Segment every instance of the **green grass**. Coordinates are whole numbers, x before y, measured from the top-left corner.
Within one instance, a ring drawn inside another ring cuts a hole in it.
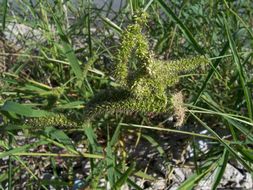
[[[137,178],[152,182],[158,179],[152,175],[150,164],[140,167],[138,159],[130,155],[127,148],[131,145],[132,149],[137,148],[143,141],[147,142],[149,147],[155,149],[156,155],[172,168],[177,166],[172,160],[160,141],[162,135],[174,138],[175,135],[185,138],[193,149],[194,154],[183,166],[194,165],[193,173],[178,189],[193,189],[200,181],[214,173],[213,190],[219,186],[227,164],[238,161],[248,173],[253,173],[253,153],[252,149],[253,137],[253,97],[252,91],[253,83],[253,33],[252,29],[253,17],[252,1],[248,0],[230,1],[191,1],[133,0],[122,3],[119,10],[114,10],[111,4],[117,1],[107,1],[102,8],[96,7],[91,0],[65,1],[58,0],[54,1],[15,1],[15,5],[6,0],[1,2],[0,26],[0,68],[6,68],[0,71],[0,122],[0,161],[0,165],[4,166],[0,174],[0,189],[14,189],[19,187],[20,183],[19,175],[24,174],[26,187],[30,189],[50,189],[50,185],[58,189],[62,187],[69,189],[73,188],[77,173],[82,174],[80,178],[80,188],[102,189],[100,180],[105,180],[111,189],[120,189],[124,184],[134,189],[143,189],[137,183]],[[82,121],[77,128],[62,128],[52,125],[39,128],[23,122],[29,118],[46,117],[59,113],[81,120],[86,112],[87,103],[102,90],[117,86],[112,74],[114,70],[120,39],[126,26],[131,23],[134,13],[141,8],[149,14],[147,25],[144,32],[148,37],[153,54],[160,59],[172,60],[201,55],[207,56],[211,62],[210,66],[187,75],[183,72],[179,84],[171,90],[183,91],[187,113],[185,125],[191,129],[175,128],[166,121],[169,116],[155,119],[146,115],[132,116],[102,114],[93,122]],[[201,139],[212,145],[204,153],[197,142]],[[88,171],[80,171],[82,161],[90,164]],[[50,173],[54,180],[41,179],[44,173]],[[15,31],[11,27],[13,23],[18,26]],[[23,27],[30,31],[22,34]],[[1,45],[3,39],[5,40],[5,49]],[[20,133],[24,139],[22,144],[20,141]],[[208,130],[207,134],[200,134],[204,130]],[[128,136],[132,136],[133,140],[129,142]],[[12,39],[6,39],[10,34]],[[43,171],[38,173],[38,168]],[[78,148],[82,144],[82,149]]]

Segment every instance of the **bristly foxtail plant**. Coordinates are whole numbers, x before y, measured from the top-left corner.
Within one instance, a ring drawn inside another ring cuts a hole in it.
[[[172,93],[169,89],[175,85],[179,80],[179,73],[186,72],[195,69],[202,64],[208,64],[208,59],[203,56],[199,56],[191,58],[172,61],[164,61],[155,59],[149,48],[148,40],[142,33],[143,28],[147,22],[147,13],[140,12],[133,18],[133,24],[131,24],[122,32],[121,42],[116,59],[117,64],[114,73],[114,77],[119,86],[112,89],[108,89],[95,95],[95,97],[90,100],[86,107],[86,118],[91,118],[99,114],[108,113],[115,113],[119,112],[127,114],[128,113],[141,113],[164,114],[173,115],[177,117],[176,127],[182,125],[184,120],[185,110],[183,103],[183,97],[181,92],[176,92]],[[50,118],[51,124],[55,123],[60,127],[74,127],[81,123],[68,120],[68,118],[62,115],[57,115]],[[38,124],[45,123],[49,119],[35,118],[27,121],[34,126]]]
[[[114,73],[115,80],[119,84],[118,88],[99,93],[89,104],[91,114],[95,114],[109,112],[122,112],[127,113],[131,112],[154,113],[163,113],[177,116],[177,121],[176,126],[182,125],[186,108],[183,107],[183,97],[180,91],[171,95],[168,90],[168,89],[176,84],[179,80],[179,74],[188,71],[193,70],[202,64],[208,64],[208,59],[203,56],[198,56],[193,58],[170,61],[164,61],[155,59],[149,48],[148,40],[142,33],[142,29],[147,22],[147,14],[140,11],[134,18],[134,23],[129,25],[122,34],[121,44],[116,58],[117,64]]]

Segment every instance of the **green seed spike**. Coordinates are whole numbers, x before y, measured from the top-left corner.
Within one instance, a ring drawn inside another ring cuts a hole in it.
[[[205,64],[204,65],[209,63],[208,59],[204,56],[198,56],[191,58],[183,59],[172,61],[162,61],[163,64],[166,65],[166,68],[163,68],[170,72],[177,74],[183,72],[185,72],[193,70],[200,66],[201,64]]]
[[[134,18],[134,23],[128,26],[123,33],[119,50],[116,58],[117,64],[115,69],[114,76],[120,87],[119,89],[110,90],[99,94],[89,103],[87,109],[91,115],[95,115],[108,112],[111,113],[120,112],[127,113],[131,112],[154,113],[168,113],[177,115],[180,118],[176,125],[182,125],[184,116],[183,97],[181,93],[176,93],[173,95],[168,94],[168,88],[174,86],[179,80],[179,74],[183,72],[187,72],[195,69],[203,64],[208,64],[209,62],[206,57],[202,56],[172,61],[155,60],[152,53],[149,49],[148,39],[142,34],[142,27],[147,23],[147,14],[139,12]],[[105,100],[104,96],[108,96]],[[114,90],[113,96],[111,95]]]
[[[146,22],[146,14],[139,14],[141,15],[135,18],[135,23],[131,25],[128,26],[124,32],[124,35],[122,36],[122,40],[117,57],[116,59],[118,63],[115,70],[114,75],[116,81],[124,87],[130,87],[132,84],[132,80],[140,75],[144,74],[145,72],[146,66],[151,60],[149,49],[148,41],[145,36],[141,33],[142,29],[142,25]],[[133,68],[133,66],[131,63],[131,57],[135,57],[136,61],[136,68]]]
[[[31,126],[35,128],[33,129],[42,129],[49,126],[57,126],[60,128],[76,128],[79,126],[77,122],[74,121],[69,118],[68,118],[63,114],[55,114],[53,115],[52,115],[45,117],[32,118],[28,118],[25,123],[26,124]]]

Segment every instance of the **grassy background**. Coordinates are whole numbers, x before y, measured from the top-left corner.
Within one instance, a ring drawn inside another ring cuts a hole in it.
[[[141,189],[131,175],[151,181],[155,179],[143,168],[138,167],[137,160],[131,159],[127,153],[127,135],[132,135],[136,144],[142,139],[146,139],[157,151],[170,167],[175,167],[159,142],[160,135],[188,135],[187,140],[193,150],[193,155],[187,161],[194,164],[194,174],[181,184],[181,189],[191,189],[203,178],[213,173],[215,174],[212,190],[217,187],[228,163],[235,160],[243,165],[244,169],[252,174],[253,153],[252,148],[253,139],[252,130],[253,109],[252,102],[252,81],[253,11],[253,5],[250,0],[226,1],[204,1],[130,0],[126,2],[121,2],[118,11],[112,7],[113,1],[106,1],[102,7],[97,7],[91,0],[63,1],[11,1],[3,0],[1,4],[0,17],[1,21],[0,56],[1,69],[0,82],[0,113],[1,119],[0,138],[0,163],[3,169],[0,175],[0,188],[16,188],[20,182],[19,174],[25,175],[27,188],[40,188],[49,189],[50,185],[57,189],[61,187],[72,188],[78,166],[74,162],[89,162],[90,170],[82,175],[80,184],[97,190],[101,179],[108,181],[112,189],[119,189],[124,183],[136,189]],[[48,112],[71,114],[81,119],[85,111],[85,105],[99,90],[116,85],[110,75],[115,64],[115,56],[123,30],[131,21],[134,11],[143,8],[149,15],[149,21],[145,32],[149,39],[152,51],[159,59],[178,59],[201,54],[207,55],[213,64],[205,72],[183,75],[179,87],[185,95],[185,101],[188,111],[186,126],[190,126],[190,130],[176,129],[166,126],[161,127],[144,117],[137,120],[124,118],[120,115],[110,118],[106,114],[90,125],[84,124],[77,129],[62,130],[47,126],[39,131],[33,130],[31,126],[19,125],[27,117],[44,117]],[[40,163],[31,165],[30,159],[44,159],[48,162],[47,169],[54,176],[54,180],[41,179],[44,165]],[[200,138],[210,145],[207,151],[202,151],[197,142]],[[58,165],[62,158],[65,165],[59,169]],[[208,130],[204,136],[198,132]],[[20,136],[25,137],[20,145]],[[77,149],[81,143],[83,150]],[[46,147],[46,150],[41,152],[41,147]]]

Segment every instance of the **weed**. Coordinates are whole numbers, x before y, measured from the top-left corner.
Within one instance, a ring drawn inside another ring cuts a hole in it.
[[[179,185],[178,189],[192,189],[213,174],[212,190],[220,186],[226,166],[235,162],[241,164],[245,173],[252,173],[252,111],[252,36],[252,4],[251,0],[239,1],[179,1],[173,0],[168,3],[163,0],[137,0],[123,1],[114,7],[119,1],[107,1],[100,7],[89,0],[67,1],[18,1],[12,2],[5,0],[1,2],[0,20],[1,47],[0,54],[0,137],[0,189],[28,188],[35,189],[66,188],[119,189],[126,185],[134,189],[142,189],[141,181],[148,181],[147,185],[156,183],[157,178],[153,174],[169,178],[167,186],[171,185],[170,180],[177,163],[181,162],[184,169],[187,165],[193,167],[191,176]],[[187,159],[175,161],[174,153],[185,152],[184,143],[192,150]],[[177,119],[176,125],[182,125],[181,129],[173,127],[167,118],[172,115]],[[205,142],[208,146],[204,151],[199,142]],[[163,167],[156,163],[157,159],[162,159]],[[208,65],[204,70],[199,70],[203,65]],[[156,120],[152,120],[152,115],[158,115]],[[143,150],[149,153],[140,156]],[[138,118],[133,113],[138,112]]]

